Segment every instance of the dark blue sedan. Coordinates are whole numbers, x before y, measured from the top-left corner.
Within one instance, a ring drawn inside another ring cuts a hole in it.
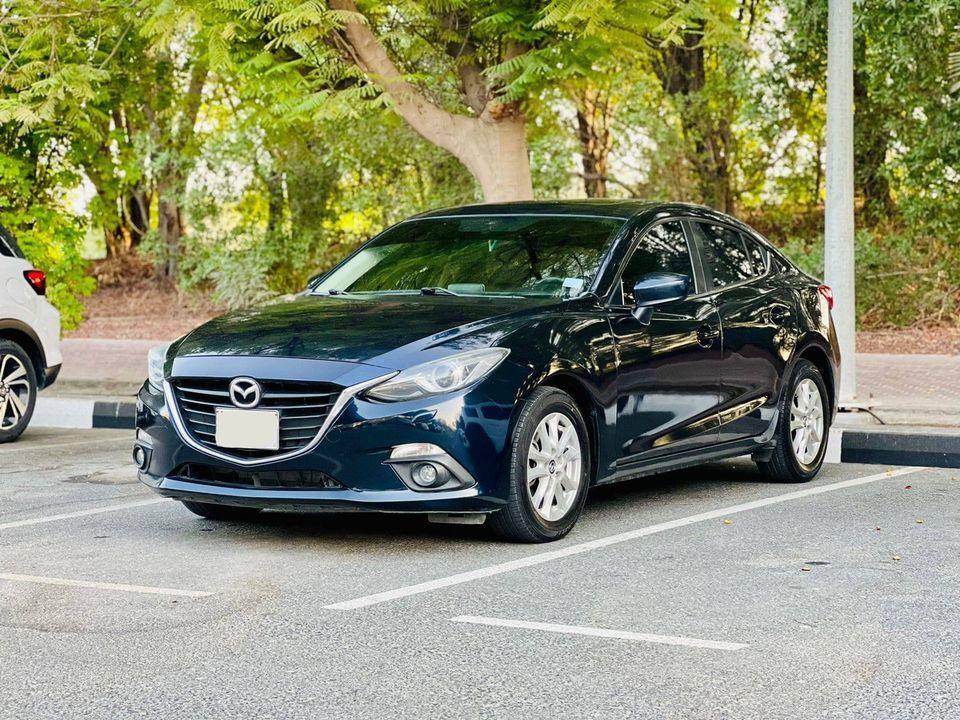
[[[821,469],[836,404],[839,357],[830,311],[831,290],[800,271],[756,232],[732,218],[701,207],[628,201],[581,201],[474,206],[419,215],[387,229],[295,297],[218,317],[150,356],[149,378],[140,392],[134,459],[143,482],[205,518],[247,520],[263,510],[364,510],[425,513],[438,522],[487,523],[504,539],[534,542],[554,540],[568,533],[581,513],[589,487],[722,458],[750,455],[772,482],[806,482]]]

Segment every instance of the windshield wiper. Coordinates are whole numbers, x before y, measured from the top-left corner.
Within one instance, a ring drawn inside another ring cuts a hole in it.
[[[327,290],[314,290],[312,294],[324,294],[330,296],[344,296],[350,294],[346,291],[337,289],[329,289]]]
[[[458,296],[460,294],[443,287],[422,287],[420,290],[421,294],[434,296],[439,295]]]

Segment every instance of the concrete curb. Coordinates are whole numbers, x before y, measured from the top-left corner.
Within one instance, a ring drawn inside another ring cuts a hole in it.
[[[960,468],[960,432],[930,433],[907,427],[886,426],[884,430],[833,428],[826,458],[827,463],[854,463],[948,468]],[[31,426],[35,427],[89,429],[134,429],[136,414],[136,401],[98,400],[94,398],[40,398],[38,400]]]
[[[48,398],[40,397],[37,402],[31,423],[32,427],[83,429],[133,429],[135,425],[136,409],[136,401],[106,401],[93,398],[64,398],[56,397]]]

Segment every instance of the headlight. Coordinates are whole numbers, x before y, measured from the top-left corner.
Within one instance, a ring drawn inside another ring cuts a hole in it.
[[[164,369],[164,365],[167,353],[171,343],[156,346],[150,349],[148,353],[148,377],[149,383],[157,393],[163,393]]]
[[[503,348],[489,348],[460,353],[412,367],[401,372],[389,380],[368,390],[367,395],[378,400],[393,401],[411,400],[431,395],[456,391],[478,381],[498,366],[510,352]]]

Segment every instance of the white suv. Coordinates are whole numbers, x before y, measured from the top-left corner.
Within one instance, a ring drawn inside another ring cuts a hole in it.
[[[18,438],[28,425],[34,410],[38,391],[54,382],[58,374],[62,360],[59,343],[60,333],[60,313],[45,299],[46,283],[44,272],[33,268],[23,255],[14,238],[0,225],[0,443],[10,442]]]

